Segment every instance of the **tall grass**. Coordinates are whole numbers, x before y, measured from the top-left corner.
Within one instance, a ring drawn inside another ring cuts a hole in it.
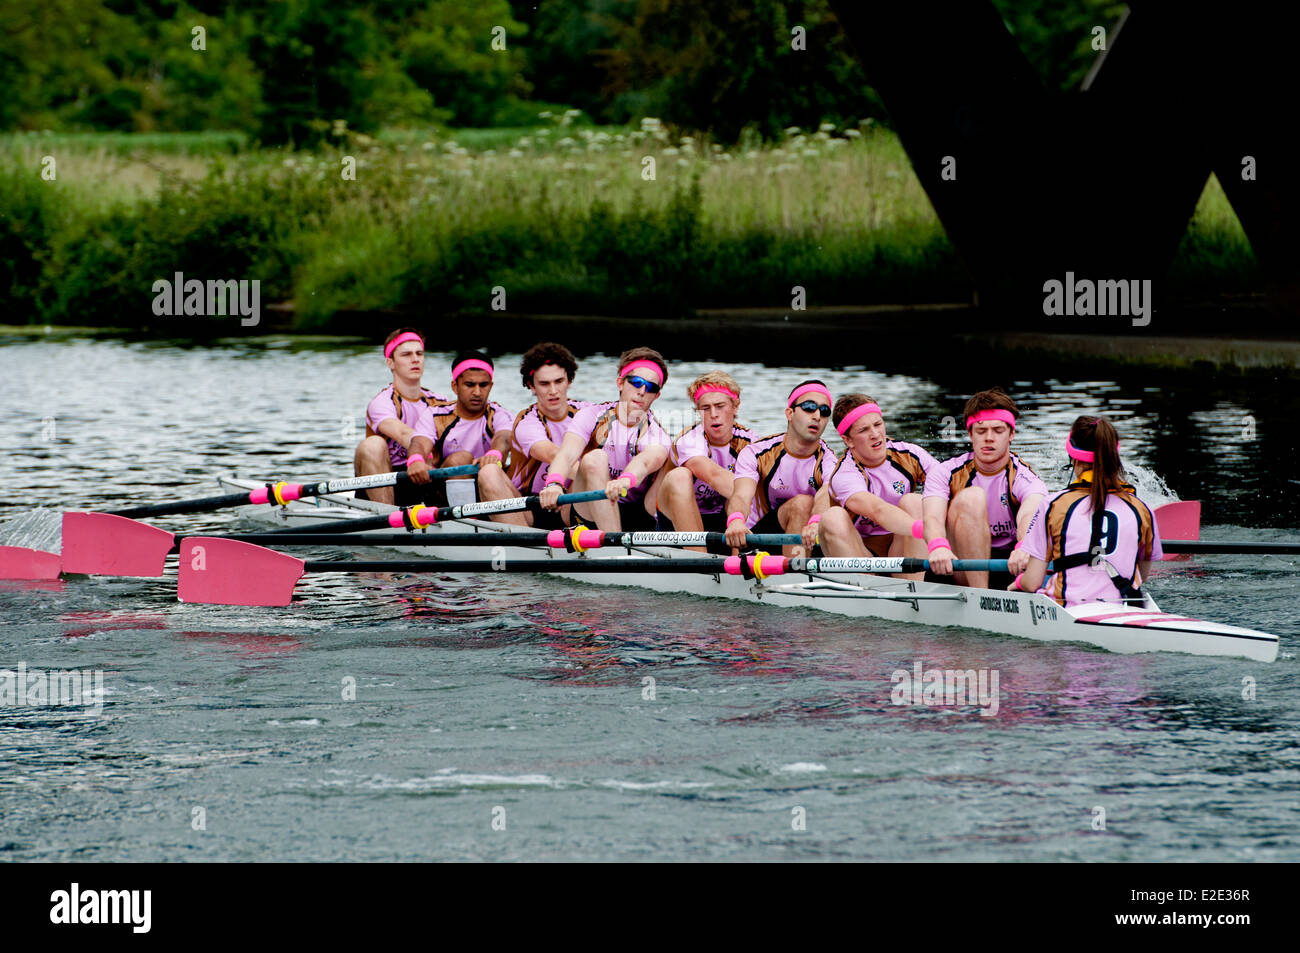
[[[795,285],[805,287],[810,305],[965,299],[970,285],[895,135],[872,126],[791,131],[778,146],[743,145],[734,149],[671,135],[652,119],[636,129],[580,127],[561,117],[532,129],[387,134],[375,140],[336,128],[335,146],[308,153],[255,150],[222,154],[213,136],[167,149],[88,139],[18,136],[0,140],[0,175],[23,185],[0,193],[0,282],[8,275],[24,304],[18,319],[76,323],[148,324],[151,281],[179,270],[199,277],[262,278],[264,300],[292,297],[301,328],[325,328],[339,311],[397,308],[420,311],[487,310],[496,288],[504,288],[510,310],[677,315],[708,306],[785,306]],[[1207,189],[1181,256],[1183,274],[1249,276],[1254,260],[1225,199]],[[58,158],[57,182],[38,178],[42,155]],[[340,174],[355,161],[355,179]]]

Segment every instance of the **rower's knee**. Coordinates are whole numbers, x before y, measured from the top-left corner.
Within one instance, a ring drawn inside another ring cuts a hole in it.
[[[949,506],[949,521],[959,517],[976,516],[986,519],[987,509],[987,499],[985,491],[982,487],[972,486],[959,491],[953,498]]]
[[[779,518],[782,525],[787,531],[801,530],[811,515],[813,497],[801,494],[787,501],[781,507],[779,511]]]
[[[454,452],[443,459],[439,465],[444,468],[447,467],[462,466],[471,464],[474,458],[470,452],[461,450]]]
[[[589,483],[608,480],[609,474],[608,456],[603,449],[593,449],[583,456],[579,465],[580,472],[587,478]]]
[[[477,479],[480,499],[499,499],[509,495],[513,495],[514,486],[501,467],[490,465],[480,469]]]
[[[364,468],[374,473],[377,468],[381,470],[389,468],[388,444],[384,437],[376,435],[366,436],[357,446],[354,455],[354,463],[357,470]]]
[[[916,519],[921,519],[923,514],[922,499],[919,493],[908,493],[900,498],[898,505],[904,512]]]
[[[834,541],[846,539],[850,533],[856,533],[851,515],[842,507],[834,506],[826,511],[819,522],[819,535],[822,539]]]
[[[660,497],[665,501],[675,503],[694,497],[694,477],[690,470],[684,467],[677,467],[672,470],[664,477],[660,490]]]

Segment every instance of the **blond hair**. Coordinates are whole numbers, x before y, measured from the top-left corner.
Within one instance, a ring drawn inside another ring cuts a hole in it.
[[[730,374],[722,371],[709,371],[695,378],[686,388],[687,394],[693,405],[696,401],[695,394],[702,386],[718,386],[725,387],[737,395],[737,401],[741,390],[740,386]]]

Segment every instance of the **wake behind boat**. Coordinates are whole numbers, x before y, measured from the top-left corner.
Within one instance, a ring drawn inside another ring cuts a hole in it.
[[[592,561],[690,560],[697,555],[662,546],[638,545],[576,553],[550,548],[544,554],[521,544],[520,533],[536,538],[536,531],[504,523],[462,518],[414,530],[426,545],[393,548],[443,560],[458,558],[464,549],[437,546],[436,537],[454,532],[483,534],[495,565],[506,570],[513,561],[555,560],[555,571],[548,574],[601,585],[634,586],[660,592],[740,600],[787,608],[812,608],[847,616],[969,628],[1035,640],[1083,643],[1120,653],[1175,652],[1198,655],[1238,657],[1270,662],[1277,658],[1279,639],[1273,634],[1162,612],[1147,592],[1141,608],[1104,601],[1064,607],[1041,593],[999,591],[899,579],[867,573],[826,572],[820,567],[843,566],[844,560],[808,560],[799,574],[750,579],[719,573],[597,571]],[[290,530],[397,513],[396,506],[344,496],[324,495],[312,502],[290,501],[279,507],[259,507],[250,511],[253,519]],[[224,476],[221,485],[232,492],[255,492],[266,484]]]

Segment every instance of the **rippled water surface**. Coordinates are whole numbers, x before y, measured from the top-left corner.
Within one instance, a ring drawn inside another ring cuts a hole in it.
[[[1300,625],[1295,557],[1206,557],[1164,564],[1150,586],[1164,609],[1281,633],[1282,655],[1274,665],[1183,656],[1129,656],[974,633],[524,577],[418,575],[306,576],[291,608],[255,609],[178,604],[173,581],[77,577],[48,585],[0,584],[0,669],[103,671],[103,711],[0,704],[0,857],[18,860],[816,860],[1300,860],[1300,699],[1295,656]],[[386,381],[376,348],[270,339],[211,346],[11,340],[0,342],[0,398],[7,433],[1,464],[0,541],[31,546],[65,508],[213,494],[216,473],[305,479],[347,475],[365,403]],[[1025,411],[1016,447],[1057,486],[1064,430],[1082,409],[1112,414],[1145,497],[1205,501],[1205,538],[1279,539],[1296,534],[1294,400],[1285,390],[1196,379],[1168,382],[1072,380],[1062,368],[1014,368],[979,378],[1009,384]],[[929,381],[859,367],[821,373],[834,390],[863,389],[885,406],[894,436],[926,444],[941,458],[961,448],[945,441],[972,381]],[[998,672],[999,711],[892,705],[891,672],[924,667]],[[736,367],[745,391],[742,418],[763,433],[779,428],[784,393],[811,368]],[[574,393],[606,400],[616,368],[612,357],[584,358]],[[704,364],[678,364],[656,411],[672,426],[688,409],[682,387]],[[514,411],[525,404],[514,355],[501,358],[496,398]],[[156,519],[169,530],[231,526],[237,512]],[[433,356],[424,382],[439,390],[447,356]]]

